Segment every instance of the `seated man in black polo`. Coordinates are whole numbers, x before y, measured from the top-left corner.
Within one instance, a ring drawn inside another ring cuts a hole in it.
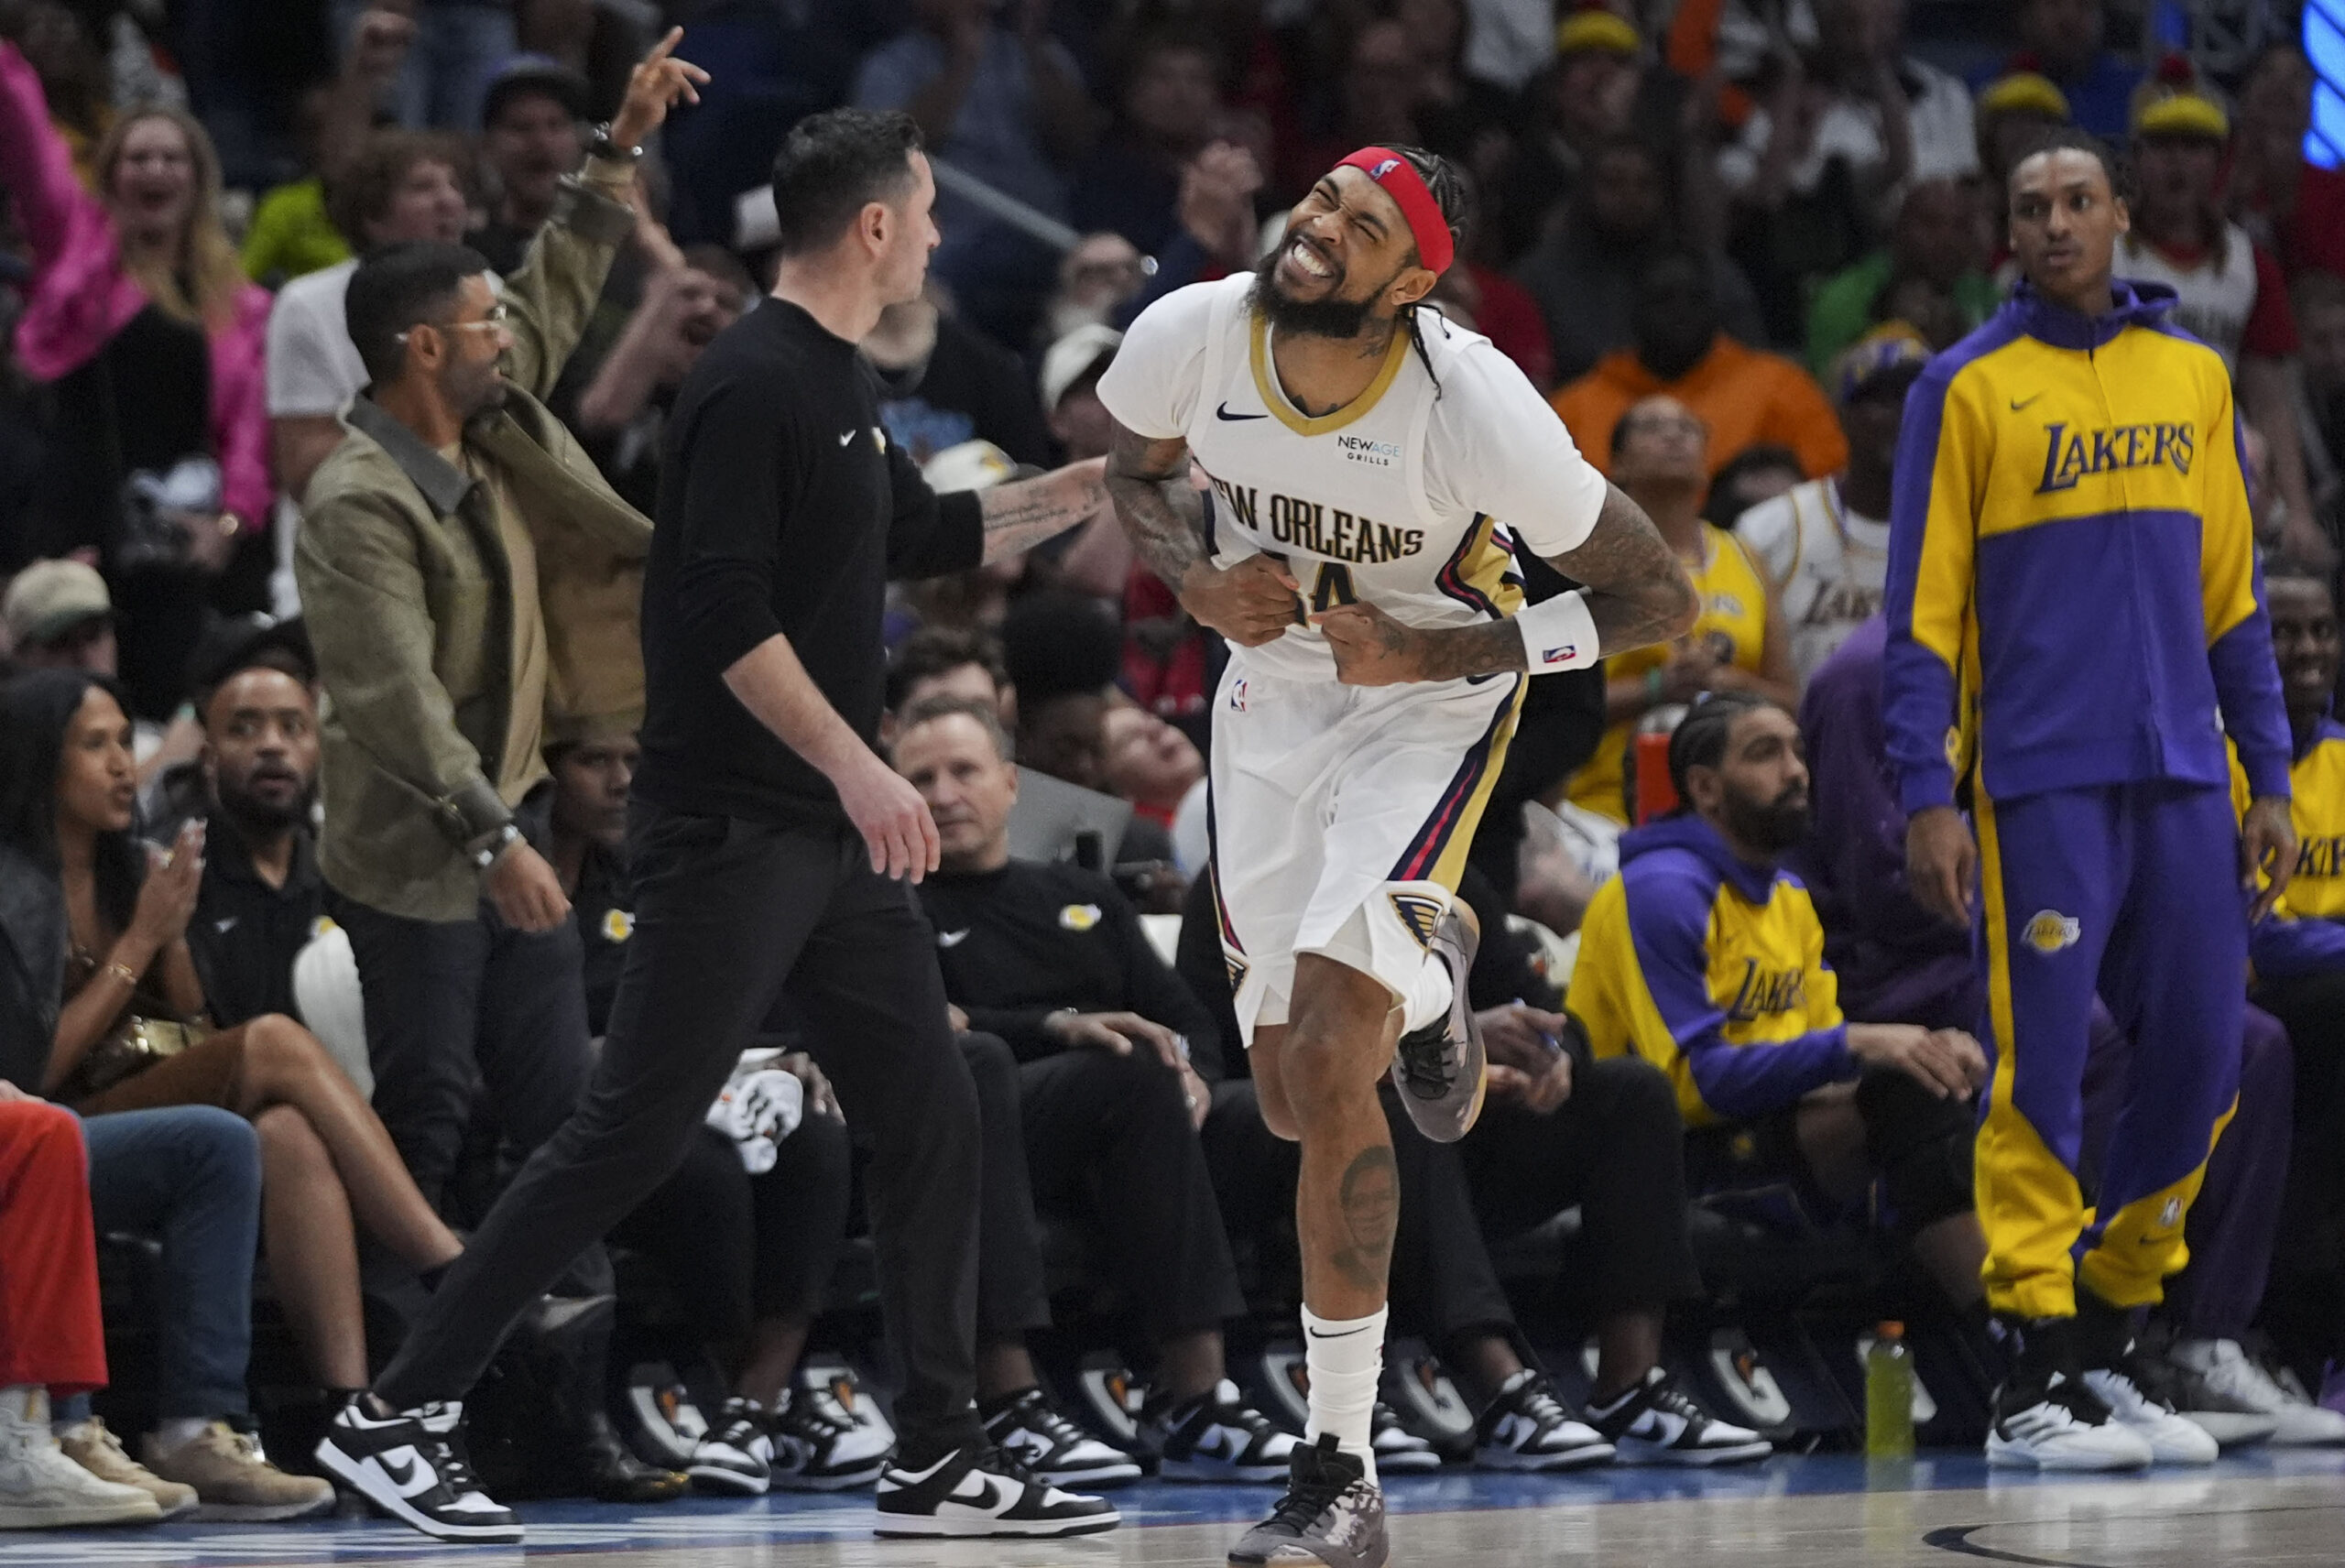
[[[1214,1100],[1188,1054],[1218,1049],[1207,1014],[1150,945],[1135,912],[1107,878],[1075,867],[1012,861],[1007,824],[1018,790],[1009,740],[990,705],[943,697],[915,704],[901,718],[894,761],[930,805],[943,846],[942,867],[919,887],[937,938],[947,995],[975,1030],[1000,1037],[1020,1058],[1020,1109],[1036,1204],[1075,1215],[1100,1246],[1116,1282],[1150,1330],[1159,1359],[1140,1431],[1168,1479],[1272,1481],[1284,1475],[1295,1441],[1244,1404],[1225,1373],[1222,1322],[1246,1311],[1196,1130]],[[996,1415],[985,1381],[992,1347],[980,1346],[980,1410]]]
[[[320,929],[326,913],[326,888],[317,866],[311,821],[319,762],[315,666],[300,620],[274,623],[253,617],[221,624],[198,649],[194,661],[194,702],[205,745],[200,760],[170,770],[158,780],[156,833],[176,833],[180,822],[203,816],[212,823],[198,904],[186,935],[215,1019],[224,1029],[269,1014],[300,1017],[293,995],[293,961]]]

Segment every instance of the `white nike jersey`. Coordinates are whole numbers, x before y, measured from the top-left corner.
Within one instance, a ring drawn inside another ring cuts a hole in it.
[[[1097,388],[1106,408],[1124,427],[1151,441],[1182,440],[1213,484],[1207,507],[1216,562],[1226,567],[1257,552],[1284,559],[1313,611],[1363,601],[1412,626],[1440,628],[1509,615],[1522,598],[1511,559],[1518,544],[1546,559],[1575,550],[1591,533],[1607,493],[1606,480],[1578,453],[1562,422],[1515,365],[1483,339],[1427,310],[1421,319],[1430,371],[1402,331],[1369,390],[1336,414],[1313,419],[1295,408],[1276,382],[1266,325],[1248,307],[1250,274],[1184,288],[1154,303],[1135,321]],[[1297,680],[1335,679],[1334,659],[1320,631],[1303,625],[1247,656],[1263,672]]]
[[[1799,485],[1783,495],[1752,506],[1737,519],[1734,531],[1780,588],[1783,611],[1790,635],[1794,660],[1802,686],[1858,627],[1882,609],[1890,524],[1847,511],[1834,481],[1828,478]]]

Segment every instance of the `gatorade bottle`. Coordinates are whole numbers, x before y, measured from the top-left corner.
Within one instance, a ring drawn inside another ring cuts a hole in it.
[[[1867,1353],[1865,1371],[1867,1417],[1864,1450],[1869,1460],[1909,1460],[1915,1454],[1913,1418],[1913,1363],[1901,1322],[1884,1322],[1879,1325],[1876,1339]]]

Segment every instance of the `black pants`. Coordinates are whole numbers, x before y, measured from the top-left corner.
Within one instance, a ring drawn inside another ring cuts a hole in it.
[[[505,1140],[522,1153],[534,1151],[569,1118],[586,1089],[592,1067],[591,1039],[584,1003],[582,941],[571,921],[537,934],[507,928],[485,902],[471,921],[432,922],[406,919],[341,898],[333,914],[348,931],[362,980],[370,1062],[376,1082],[372,1103],[420,1191],[436,1207],[444,1203],[481,1094]]]
[[[1037,1206],[1070,1215],[1091,1237],[1107,1272],[1156,1339],[1213,1328],[1246,1311],[1203,1151],[1191,1123],[1182,1079],[1144,1047],[1124,1057],[1082,1048],[1023,1064],[1020,1069],[1025,1151]]]
[[[982,1161],[976,1301],[978,1342],[993,1345],[1020,1342],[1027,1330],[1047,1327],[1051,1322],[1046,1277],[1021,1110],[1022,1085],[1019,1062],[1008,1044],[993,1034],[962,1033],[957,1039],[976,1087],[981,1128]]]
[[[579,1108],[530,1160],[453,1267],[409,1339],[376,1384],[378,1395],[399,1408],[464,1396],[529,1301],[580,1247],[616,1223],[674,1171],[711,1102],[779,994],[789,996],[856,1132],[874,1154],[867,1190],[882,1312],[906,1368],[894,1414],[906,1462],[925,1465],[949,1448],[982,1442],[973,1406],[978,1132],[975,1088],[950,1031],[932,931],[905,886],[872,874],[862,843],[848,827],[794,828],[671,812],[638,799],[629,822],[636,921],[599,1064]]]
[[[1445,1349],[1464,1339],[1495,1333],[1519,1341],[1511,1308],[1497,1277],[1477,1219],[1461,1151],[1483,1135],[1478,1129],[1460,1145],[1434,1144],[1416,1130],[1389,1083],[1379,1089],[1394,1150],[1400,1203],[1389,1289],[1393,1320]],[[1208,1168],[1229,1234],[1249,1236],[1261,1247],[1281,1228],[1292,1233],[1301,1146],[1280,1138],[1263,1123],[1251,1080],[1218,1084],[1203,1140]],[[1300,1279],[1292,1282],[1299,1301]]]
[[[2286,1244],[2275,1248],[2263,1312],[2264,1325],[2290,1363],[2317,1375],[2322,1362],[2345,1354],[2345,974],[2320,974],[2265,983],[2253,996],[2256,1005],[2278,1018],[2286,1029],[2295,1062],[2294,1136],[2279,1223]]]
[[[777,1146],[774,1167],[754,1176],[745,1168],[731,1138],[704,1127],[692,1137],[679,1169],[612,1231],[611,1240],[657,1259],[674,1288],[703,1345],[728,1345],[744,1339],[756,1321],[818,1312],[836,1266],[845,1235],[852,1183],[850,1138],[843,1121],[812,1114]]]
[[[1552,1113],[1542,1116],[1511,1101],[1490,1105],[1469,1137],[1457,1146],[1470,1177],[1475,1206],[1489,1234],[1505,1237],[1531,1228],[1575,1203],[1582,1208],[1582,1235],[1588,1247],[1590,1302],[1599,1313],[1654,1308],[1700,1293],[1700,1282],[1687,1236],[1687,1197],[1679,1119],[1672,1084],[1659,1070],[1638,1058],[1613,1058],[1580,1067],[1570,1097]]]

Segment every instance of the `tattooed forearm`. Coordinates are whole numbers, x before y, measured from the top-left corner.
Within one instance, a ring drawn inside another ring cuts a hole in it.
[[[1187,570],[1206,557],[1202,537],[1201,503],[1186,483],[1186,442],[1180,441],[1151,441],[1118,426],[1107,468],[1107,485],[1125,530],[1143,561],[1169,586],[1179,591]]]
[[[1440,681],[1495,673],[1520,672],[1529,668],[1522,632],[1510,620],[1415,633],[1420,641],[1415,661],[1423,681]]]
[[[989,562],[1026,550],[1102,512],[1107,498],[1098,463],[1073,464],[1038,478],[999,485],[983,493],[981,503],[985,537],[985,560]]]
[[[1587,605],[1598,629],[1601,651],[1608,656],[1670,640],[1689,631],[1700,607],[1688,574],[1642,508],[1616,486],[1610,486],[1594,530],[1579,547],[1548,561],[1556,571],[1584,585]]]
[[[1348,1282],[1360,1290],[1383,1290],[1388,1280],[1399,1205],[1397,1171],[1392,1149],[1385,1143],[1363,1149],[1347,1169],[1341,1181],[1339,1202],[1346,1240],[1334,1254],[1332,1261]]]

